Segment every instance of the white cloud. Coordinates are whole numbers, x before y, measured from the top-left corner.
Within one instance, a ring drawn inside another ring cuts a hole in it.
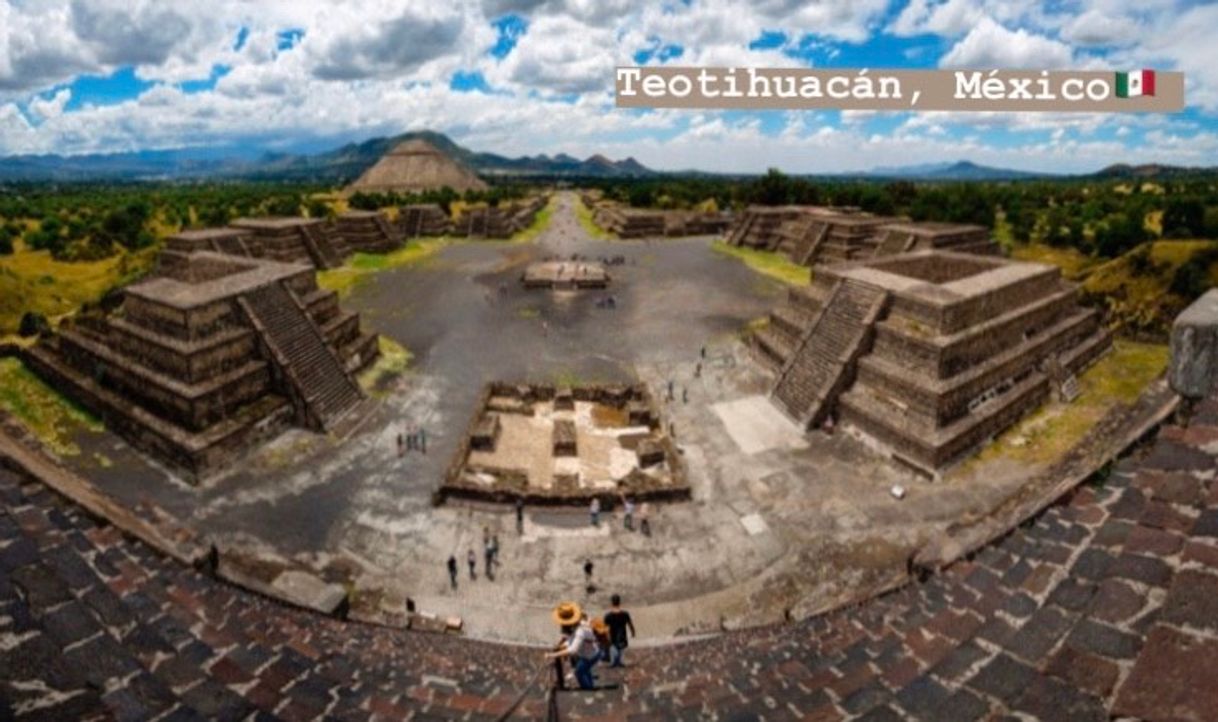
[[[1023,29],[1009,30],[986,17],[975,26],[941,58],[940,65],[944,67],[1056,69],[1067,67],[1073,64],[1073,52],[1069,46],[1059,41],[1031,33]]]
[[[1095,9],[1090,9],[1067,23],[1062,32],[1062,38],[1081,46],[1100,46],[1125,45],[1136,39],[1139,31],[1138,23],[1127,17],[1119,15],[1111,15]]]

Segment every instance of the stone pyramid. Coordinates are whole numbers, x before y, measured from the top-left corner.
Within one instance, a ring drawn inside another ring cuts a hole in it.
[[[449,187],[461,193],[470,189],[481,190],[489,187],[466,166],[445,154],[426,141],[416,139],[402,142],[381,158],[347,188],[347,192],[418,192]]]

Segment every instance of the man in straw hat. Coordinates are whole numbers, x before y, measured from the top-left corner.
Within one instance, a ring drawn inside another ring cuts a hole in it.
[[[595,688],[592,670],[601,657],[601,649],[587,616],[575,602],[562,602],[554,608],[552,615],[556,623],[560,625],[564,636],[558,649],[545,655],[546,659],[560,660],[568,657],[573,660],[575,677],[581,689],[590,690]]]

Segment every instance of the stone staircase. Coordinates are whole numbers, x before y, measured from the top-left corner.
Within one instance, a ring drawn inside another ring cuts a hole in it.
[[[841,281],[834,288],[824,306],[799,343],[780,374],[771,395],[784,411],[806,428],[812,428],[821,422],[851,378],[854,364],[887,300],[887,293],[875,287],[850,281]]]
[[[912,234],[905,232],[891,230],[886,232],[884,236],[877,245],[875,252],[875,257],[880,257],[899,254],[909,251],[913,246],[916,240]]]
[[[213,238],[211,244],[214,251],[218,253],[239,256],[250,256],[252,255],[243,238],[239,236]]]
[[[321,332],[286,288],[277,283],[245,295],[241,302],[273,356],[285,379],[293,388],[294,396],[303,404],[309,427],[330,430],[363,399],[361,391],[325,340]]]
[[[781,372],[808,326],[815,320],[821,305],[821,300],[814,287],[793,287],[788,290],[786,301],[770,313],[768,325],[756,331],[752,336],[751,345],[758,359],[772,371]]]
[[[342,255],[335,247],[330,238],[324,231],[319,224],[301,226],[302,238],[309,254],[317,268],[322,269],[334,268],[342,264]]]
[[[799,265],[810,266],[818,256],[819,249],[829,234],[831,223],[824,220],[813,220],[802,238],[791,256],[791,260]]]

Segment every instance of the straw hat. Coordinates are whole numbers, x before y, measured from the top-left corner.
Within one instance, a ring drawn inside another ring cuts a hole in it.
[[[557,624],[561,626],[567,626],[579,623],[583,612],[577,602],[565,601],[558,604],[554,609],[552,613],[552,617]]]
[[[591,621],[591,629],[599,636],[603,636],[608,635],[609,629],[607,625],[601,617],[597,617]]]

